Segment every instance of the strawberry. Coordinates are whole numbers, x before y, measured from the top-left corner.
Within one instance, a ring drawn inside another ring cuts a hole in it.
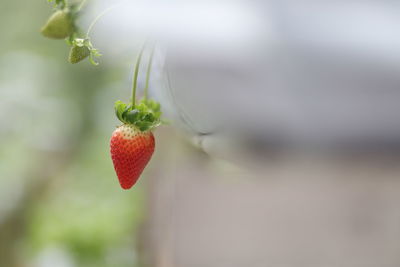
[[[92,42],[91,44],[90,38],[86,37],[87,38],[74,38],[71,42],[70,40],[71,47],[69,55],[68,60],[71,64],[75,64],[78,63],[88,57],[89,57],[90,62],[94,65],[99,65],[97,64],[99,63],[95,62],[94,57],[100,57],[101,55],[99,51],[93,47]]]
[[[130,189],[137,181],[146,166],[152,157],[155,147],[155,140],[152,132],[148,131],[142,132],[135,126],[131,124],[124,124],[116,129],[113,133],[110,141],[111,155],[115,170],[117,174],[120,184],[123,189]]]
[[[115,170],[120,184],[123,189],[130,189],[137,181],[146,166],[152,157],[155,147],[155,138],[151,130],[161,124],[160,118],[161,114],[159,104],[153,101],[142,100],[139,105],[127,105],[119,100],[115,105],[116,116],[124,123],[113,132],[110,142],[110,151]]]
[[[139,68],[143,52],[145,47],[143,47],[136,62],[132,90],[131,103],[128,105],[119,100],[115,104],[115,111],[116,115],[123,125],[117,128],[113,133],[110,142],[110,150],[112,159],[120,184],[123,189],[130,189],[136,183],[144,169],[152,157],[155,147],[155,139],[151,131],[161,124],[161,111],[160,104],[152,100],[147,100],[149,84],[149,81],[153,51],[150,57],[146,77],[146,85],[144,89],[144,97],[137,105],[136,100],[136,93]]]
[[[70,50],[68,61],[73,64],[77,63],[88,57],[90,54],[90,43],[88,40],[82,39],[78,39],[78,38],[73,40],[71,49]]]
[[[64,10],[59,10],[54,13],[48,20],[41,30],[41,33],[46,37],[54,39],[62,39],[66,38],[72,34],[74,30],[74,26],[72,13],[67,9],[62,9]]]

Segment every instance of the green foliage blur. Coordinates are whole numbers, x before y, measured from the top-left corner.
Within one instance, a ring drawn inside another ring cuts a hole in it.
[[[123,191],[119,186],[109,155],[109,139],[112,132],[119,123],[113,111],[113,103],[119,99],[127,99],[130,91],[128,75],[124,69],[130,62],[123,63],[119,66],[109,66],[105,61],[95,68],[87,61],[74,65],[67,63],[69,49],[64,40],[50,40],[40,35],[39,30],[52,11],[51,5],[44,0],[29,1],[0,1],[0,25],[1,33],[0,66],[0,266],[77,267],[139,266],[137,247],[137,238],[144,215],[144,183],[142,179],[132,191]]]

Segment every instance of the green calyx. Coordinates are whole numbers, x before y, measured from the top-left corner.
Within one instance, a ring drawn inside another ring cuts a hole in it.
[[[115,104],[115,111],[116,115],[120,121],[126,124],[132,125],[142,132],[150,131],[164,123],[161,119],[162,112],[161,111],[161,105],[157,102],[148,98],[148,94],[150,75],[152,65],[152,61],[154,53],[154,47],[149,58],[148,66],[146,76],[146,85],[144,89],[144,96],[142,100],[136,103],[136,96],[137,82],[141,60],[145,49],[144,45],[137,58],[134,71],[133,83],[132,90],[131,103],[127,104],[121,101],[117,101]]]
[[[72,12],[68,9],[61,9],[63,10],[58,10],[53,14],[50,17],[44,26],[42,27],[41,32],[43,36],[54,39],[64,39],[71,35],[74,31],[74,22]]]
[[[93,57],[97,57],[101,56],[97,49],[95,49],[88,38],[84,39],[78,38],[74,38],[71,43],[72,47],[71,47],[68,60],[71,64],[75,64],[83,60],[88,57],[89,57],[90,62],[94,65],[98,65],[97,61],[96,63]]]
[[[133,107],[121,101],[117,101],[115,104],[115,109],[116,115],[120,121],[126,124],[130,124],[135,126],[141,131],[148,131],[153,129],[162,124],[161,117],[161,107],[159,103],[152,100],[143,99],[138,104]]]
[[[52,3],[53,2],[56,8],[58,5],[59,7],[64,8],[66,5],[66,0],[48,0],[49,3]]]

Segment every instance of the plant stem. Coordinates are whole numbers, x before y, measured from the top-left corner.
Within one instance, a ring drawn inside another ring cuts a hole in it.
[[[144,90],[144,100],[147,101],[148,97],[148,93],[150,77],[152,66],[154,53],[155,51],[155,49],[154,46],[151,52],[148,64],[148,66],[146,74],[146,82]]]
[[[132,94],[131,105],[133,109],[135,106],[136,92],[137,86],[137,82],[139,70],[140,65],[142,56],[145,48],[145,46],[144,44],[140,52],[136,61],[136,65],[135,66],[133,82],[132,90]]]
[[[85,4],[87,0],[82,0],[78,8],[78,10],[81,10],[84,5]]]
[[[90,25],[86,34],[86,38],[88,38],[91,31],[94,26],[100,18],[104,16],[107,12],[116,7],[118,5],[113,5],[115,6],[112,6],[106,9],[102,12],[94,19]]]

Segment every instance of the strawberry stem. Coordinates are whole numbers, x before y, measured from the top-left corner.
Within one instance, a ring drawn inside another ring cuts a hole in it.
[[[152,66],[153,58],[155,50],[154,46],[153,48],[150,55],[147,71],[146,76],[146,82],[144,90],[144,100],[147,101],[148,97],[148,93],[150,77]]]
[[[92,22],[88,28],[88,30],[86,34],[86,38],[88,38],[90,33],[92,29],[100,18],[101,18],[112,9],[118,6],[119,5],[114,5],[106,9],[97,16]]]
[[[145,45],[144,45],[141,50],[136,61],[136,65],[135,66],[133,82],[132,91],[132,95],[131,104],[132,108],[135,108],[136,91],[137,87],[137,82],[141,60],[145,47]]]
[[[77,10],[81,10],[82,8],[85,4],[87,0],[82,0]]]

